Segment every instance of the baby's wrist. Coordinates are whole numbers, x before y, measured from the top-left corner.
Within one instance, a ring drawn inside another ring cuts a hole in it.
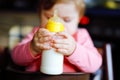
[[[30,50],[33,55],[36,56],[43,51],[37,49],[33,44],[32,41],[30,45]]]

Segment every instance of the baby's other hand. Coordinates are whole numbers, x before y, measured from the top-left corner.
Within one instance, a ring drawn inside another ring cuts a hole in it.
[[[41,53],[42,50],[51,49],[51,45],[52,37],[51,39],[52,34],[46,29],[44,28],[40,28],[35,34],[31,43],[31,50],[33,53],[33,55],[35,55],[39,53]]]
[[[56,36],[60,36],[63,38],[53,39],[54,44],[52,45],[56,50],[58,52],[62,53],[62,54],[67,56],[71,55],[74,51],[76,46],[76,42],[73,37],[69,34],[65,32],[60,32],[56,34]]]

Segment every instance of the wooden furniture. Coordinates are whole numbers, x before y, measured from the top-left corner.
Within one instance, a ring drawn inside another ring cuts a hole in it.
[[[103,63],[105,70],[104,68],[105,73],[104,77],[105,75],[105,80],[114,80],[113,70],[112,57],[112,51],[111,44],[106,44],[105,47],[105,54],[103,54],[103,59],[104,63]]]
[[[60,75],[49,75],[43,74],[39,72],[26,72],[22,70],[18,69],[20,68],[16,68],[13,66],[8,66],[4,74],[4,79],[2,80],[89,80],[89,75],[91,74],[79,72],[75,73],[64,73]]]
[[[0,80],[89,80],[89,75],[91,74],[79,72],[75,73],[64,73],[60,75],[49,75],[43,74],[39,72],[28,72],[24,71],[24,67],[20,67],[14,64],[9,54],[8,52],[7,55],[9,55],[8,59],[10,60],[8,61],[6,66],[8,66],[4,68],[7,68],[3,71],[2,71],[1,75],[2,73],[2,77],[0,77]]]
[[[43,74],[39,72],[26,72],[20,71],[13,69],[9,68],[6,72],[6,76],[5,74],[6,78],[3,79],[7,80],[11,79],[12,80],[89,80],[89,74],[83,73],[64,73],[60,75],[49,75]]]

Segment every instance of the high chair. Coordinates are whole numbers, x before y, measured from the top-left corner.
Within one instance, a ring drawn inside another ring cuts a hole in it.
[[[26,72],[24,71],[24,67],[19,67],[14,64],[13,63],[11,59],[11,57],[9,57],[9,61],[7,58],[7,61],[11,62],[7,65],[6,70],[3,71],[5,72],[1,72],[2,76],[3,79],[1,79],[1,78],[0,76],[0,80],[8,80],[12,79],[10,80],[90,80],[90,78],[90,76],[91,74],[79,72],[75,73],[64,73],[60,75],[54,75],[56,76],[50,75],[46,75],[39,72]],[[103,59],[103,63],[100,69],[102,73],[95,75],[95,77],[91,79],[92,80],[99,80],[94,78],[99,75],[100,76],[101,76],[100,80],[114,80],[113,77],[114,79],[113,70],[112,59],[111,44],[108,43],[104,45],[104,47],[97,48],[101,55],[102,55]]]

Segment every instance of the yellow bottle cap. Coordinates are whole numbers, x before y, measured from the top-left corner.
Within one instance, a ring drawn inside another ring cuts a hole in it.
[[[64,27],[62,23],[62,20],[57,16],[57,12],[55,10],[54,12],[54,16],[49,19],[47,25],[46,24],[46,29],[47,29],[51,32],[59,32],[64,31]]]

